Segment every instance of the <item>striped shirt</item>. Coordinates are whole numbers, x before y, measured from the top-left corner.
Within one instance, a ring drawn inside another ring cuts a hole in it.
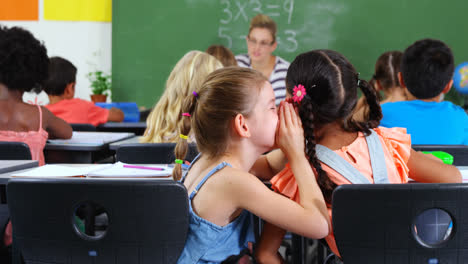
[[[273,88],[275,95],[275,102],[278,106],[280,102],[285,99],[286,95],[286,88],[285,81],[288,68],[290,63],[278,56],[276,56],[276,60],[274,68],[270,76],[269,80]],[[241,67],[252,68],[250,58],[248,54],[243,54],[235,56],[235,57],[239,66]]]

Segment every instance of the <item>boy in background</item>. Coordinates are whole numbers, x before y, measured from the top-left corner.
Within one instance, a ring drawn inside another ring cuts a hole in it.
[[[63,119],[69,123],[87,123],[96,126],[103,123],[110,122],[122,122],[125,116],[121,110],[116,108],[106,109],[96,106],[92,102],[84,100],[78,98],[74,98],[75,92],[76,77],[77,69],[72,63],[67,60],[60,57],[51,57],[49,65],[49,76],[44,86],[44,90],[48,95],[50,102],[46,107],[55,115]]]
[[[456,144],[468,144],[468,116],[462,108],[450,102],[443,101],[444,95],[450,91],[453,82],[454,60],[451,49],[442,41],[431,39],[424,39],[416,42],[407,48],[403,54],[399,76],[401,87],[407,88],[409,101],[391,102],[382,104],[383,118],[380,125],[386,127],[405,127],[412,138],[412,144],[441,144],[445,145]]]

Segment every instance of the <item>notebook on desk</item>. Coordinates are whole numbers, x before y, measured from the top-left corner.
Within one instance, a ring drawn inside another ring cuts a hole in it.
[[[48,143],[55,144],[104,144],[114,142],[132,137],[134,136],[134,133],[118,132],[92,132],[74,131],[71,139],[54,139],[48,140]]]
[[[136,165],[132,165],[120,162],[113,164],[105,164],[85,166],[84,167],[49,164],[30,170],[23,172],[13,173],[11,177],[51,178],[76,177],[103,178],[167,178],[171,177],[173,168],[166,165],[150,165],[146,166]]]

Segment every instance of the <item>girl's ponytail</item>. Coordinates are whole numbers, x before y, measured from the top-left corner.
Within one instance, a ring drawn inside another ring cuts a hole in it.
[[[196,92],[194,92],[194,95],[186,98],[183,105],[182,109],[182,113],[179,114],[182,115],[182,122],[180,122],[178,129],[179,135],[174,151],[175,156],[176,160],[172,175],[174,180],[180,180],[182,176],[182,164],[185,158],[188,151],[188,139],[191,129],[191,119],[194,118],[194,111],[196,104]]]
[[[380,105],[380,101],[376,91],[367,81],[363,80],[359,80],[358,82],[358,86],[362,91],[366,99],[366,101],[369,107],[369,111],[368,111],[366,120],[367,122],[367,126],[372,129],[372,128],[376,128],[379,124],[381,119],[383,118],[382,111]]]

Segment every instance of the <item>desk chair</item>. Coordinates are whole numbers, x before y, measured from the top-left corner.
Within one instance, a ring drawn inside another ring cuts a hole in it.
[[[116,160],[126,163],[143,164],[169,164],[174,163],[175,158],[174,153],[175,143],[137,143],[135,144],[128,144],[122,145],[117,149],[116,154]],[[188,152],[185,160],[191,161],[195,158],[198,153],[197,148],[195,144],[189,144]]]
[[[73,131],[86,131],[93,132],[97,131],[96,127],[90,124],[82,123],[72,123],[71,126]]]
[[[446,152],[450,154],[454,157],[454,160],[453,165],[458,166],[468,166],[468,146],[464,145],[412,145],[412,149],[419,151],[442,151]]]
[[[342,185],[336,188],[333,194],[333,227],[338,249],[345,264],[362,264],[371,263],[402,264],[425,263],[429,264],[450,263],[466,263],[468,259],[468,250],[466,237],[468,233],[467,217],[468,211],[468,184],[418,184],[372,184],[364,185],[358,184]],[[434,242],[425,239],[435,235],[440,237],[442,241]],[[442,210],[435,210],[441,212],[427,217],[427,213],[433,211],[434,207]],[[450,220],[441,218],[444,213]]]
[[[14,248],[13,258],[17,259],[19,250],[27,263],[85,263],[175,263],[184,247],[188,228],[188,199],[185,187],[181,184],[171,180],[123,179],[119,180],[103,179],[21,179],[11,179],[7,185],[8,204],[14,229]],[[95,230],[100,233],[96,238],[84,231],[84,224],[77,209],[83,209],[83,205],[96,204],[105,211],[104,224],[97,225],[102,215],[91,215],[96,218]],[[103,232],[99,227],[105,228]]]
[[[30,160],[32,159],[30,150],[27,144],[26,144],[22,142],[9,142],[4,141],[0,142],[0,160]]]

